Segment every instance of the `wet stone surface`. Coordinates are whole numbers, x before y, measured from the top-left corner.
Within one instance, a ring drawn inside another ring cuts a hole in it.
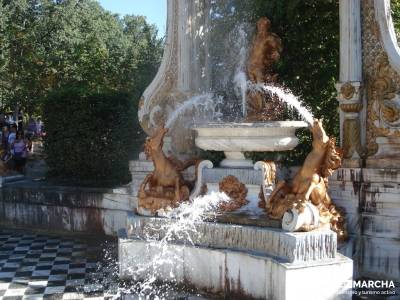
[[[0,229],[0,300],[39,299],[145,299],[133,292],[135,284],[131,282],[123,282],[118,279],[117,248],[115,240],[96,240],[48,235],[11,230]],[[166,296],[159,298],[151,297],[146,299],[207,299],[184,291],[175,292],[165,285],[164,290],[159,292]],[[159,291],[151,291],[156,295]]]

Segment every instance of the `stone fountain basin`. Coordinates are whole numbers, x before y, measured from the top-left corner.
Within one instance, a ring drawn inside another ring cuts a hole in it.
[[[220,151],[224,151],[226,158],[222,163],[223,166],[232,167],[251,166],[250,162],[244,159],[243,152],[269,152],[286,151],[291,150],[298,145],[298,139],[295,134],[296,130],[300,128],[305,128],[309,126],[308,123],[301,121],[270,121],[268,122],[242,123],[210,123],[193,126],[193,129],[198,133],[195,140],[196,146],[204,150]]]
[[[304,128],[308,127],[308,123],[301,121],[272,121],[268,122],[246,123],[209,123],[192,127],[197,132],[196,145],[203,150],[226,151],[230,152],[235,151],[241,152],[246,151],[255,151],[259,152],[270,151],[282,151],[291,150],[298,145],[298,140],[295,135],[295,131],[300,128]]]

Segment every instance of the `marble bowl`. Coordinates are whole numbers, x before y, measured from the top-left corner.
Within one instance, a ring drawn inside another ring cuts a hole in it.
[[[270,121],[268,122],[244,123],[231,123],[227,122],[211,123],[197,125],[191,128],[197,132],[195,140],[196,146],[204,150],[223,151],[226,157],[220,164],[224,167],[253,167],[252,161],[245,158],[244,152],[264,152],[269,151],[274,152],[291,150],[298,145],[298,139],[295,135],[296,129],[308,127],[308,123],[301,121]]]

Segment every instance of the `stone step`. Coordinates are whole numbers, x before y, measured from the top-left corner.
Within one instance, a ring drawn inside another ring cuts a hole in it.
[[[137,204],[138,202],[137,197],[125,194],[119,194],[105,193],[107,194],[103,194],[102,205],[103,208],[116,210],[135,211],[137,208]]]
[[[124,194],[129,195],[131,191],[131,187],[130,184],[127,185],[111,189],[113,190],[111,191],[115,194]]]
[[[384,193],[399,194],[400,192],[400,184],[396,183],[367,183],[362,186],[363,190],[368,192],[375,193]]]
[[[385,238],[391,238],[400,239],[400,219],[396,216],[382,216],[373,214],[363,213],[361,217],[362,219],[362,234],[369,236]]]
[[[190,239],[195,245],[216,248],[223,248],[256,252],[264,255],[277,256],[283,261],[289,262],[304,261],[320,261],[335,258],[337,246],[337,240],[336,233],[329,230],[325,231],[299,232],[286,232],[280,229],[262,227],[238,225],[216,223],[212,222],[199,222],[194,224],[196,231],[189,230]],[[133,238],[145,238],[152,235],[156,239],[162,239],[166,233],[166,228],[178,223],[175,219],[147,217],[131,214],[127,218],[127,227],[128,237]],[[183,242],[182,237],[173,235],[171,241],[178,244]]]
[[[222,249],[166,244],[159,242],[148,242],[143,240],[120,237],[119,242],[119,255],[120,277],[124,279],[133,279],[138,280],[147,278],[149,272],[160,280],[172,281],[179,284],[188,283],[201,290],[206,290],[212,293],[222,293],[228,300],[240,294],[239,300],[249,296],[256,299],[278,299],[287,300],[310,299],[351,299],[351,284],[353,268],[352,260],[339,254],[333,259],[317,262],[304,262],[288,263],[282,262],[279,258],[270,256],[261,256],[248,251],[235,251],[228,249]]]
[[[361,211],[367,213],[372,213],[377,215],[386,216],[391,216],[395,217],[400,215],[400,206],[399,195],[393,194],[385,194],[365,193],[365,200],[360,207]]]
[[[16,175],[0,176],[0,186],[1,188],[4,184],[9,183],[20,181],[25,179],[25,176],[23,175],[18,174]]]
[[[340,168],[332,174],[331,178],[332,180],[352,182],[360,182],[387,183],[400,183],[400,169],[378,169],[366,168],[362,169],[358,168]]]
[[[360,168],[340,168],[334,172],[330,178],[330,180],[340,181],[353,182],[358,182],[362,181],[362,169]]]
[[[399,280],[400,276],[400,240],[367,236],[360,236],[360,246],[363,250],[361,254],[361,259],[359,264],[361,271],[366,277],[370,274],[374,277],[372,278]]]

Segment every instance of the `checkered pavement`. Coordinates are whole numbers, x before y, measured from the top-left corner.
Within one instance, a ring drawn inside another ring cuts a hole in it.
[[[111,291],[113,282],[109,279],[116,274],[109,274],[116,271],[103,267],[98,263],[99,255],[94,255],[95,249],[87,244],[74,239],[53,237],[37,234],[22,233],[7,231],[0,231],[0,300],[39,299],[107,299],[112,298]]]

